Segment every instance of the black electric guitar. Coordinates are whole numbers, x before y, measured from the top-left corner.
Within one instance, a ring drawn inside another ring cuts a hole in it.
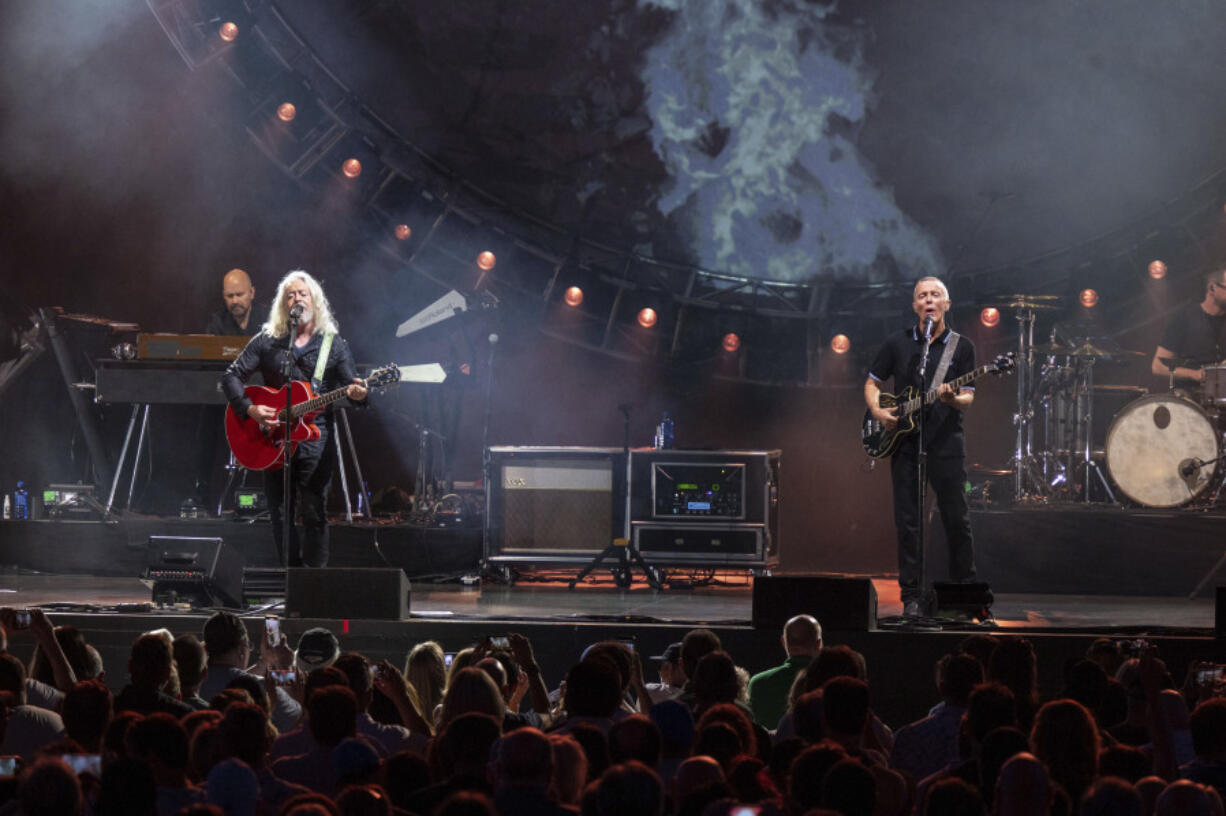
[[[899,395],[881,394],[879,400],[881,409],[898,408],[898,423],[894,429],[887,429],[866,409],[862,425],[862,445],[867,455],[874,458],[884,458],[892,454],[901,440],[916,430],[915,412],[937,401],[939,384],[921,397],[915,387],[908,387]],[[987,374],[1000,374],[1012,370],[1015,366],[1015,351],[999,356],[991,363],[977,368],[947,383],[957,389]]]

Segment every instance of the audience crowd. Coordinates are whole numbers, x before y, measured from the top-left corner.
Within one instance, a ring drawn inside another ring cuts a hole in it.
[[[848,816],[1104,816],[1225,816],[1221,791],[1226,782],[1226,708],[1220,668],[1196,663],[1179,686],[1149,645],[1100,640],[1064,672],[1063,689],[1040,691],[1035,652],[1022,636],[975,634],[935,664],[928,716],[893,729],[874,714],[872,685],[864,656],[845,645],[824,644],[819,621],[804,615],[789,620],[781,634],[782,662],[749,674],[710,629],[695,629],[650,660],[650,677],[640,656],[622,641],[594,642],[561,677],[545,678],[528,639],[517,634],[487,638],[451,653],[433,641],[414,646],[401,667],[348,650],[331,630],[309,629],[292,648],[283,635],[251,642],[243,619],[217,611],[197,633],[147,632],[132,643],[123,687],[113,695],[99,653],[71,626],[54,626],[43,612],[0,609],[0,813],[28,816],[274,816],[556,816],[721,816],[837,814]],[[32,651],[27,665],[14,653]]]

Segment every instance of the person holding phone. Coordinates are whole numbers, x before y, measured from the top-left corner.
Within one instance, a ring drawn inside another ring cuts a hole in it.
[[[226,687],[233,678],[239,675],[250,674],[260,679],[258,675],[247,670],[251,655],[251,646],[245,625],[237,615],[223,611],[214,613],[204,625],[202,634],[208,658],[209,671],[200,688],[200,696],[209,700]],[[278,730],[283,732],[292,729],[302,717],[302,706],[284,688],[274,687],[272,719]],[[266,637],[259,637],[260,661],[254,667],[281,668],[292,664],[294,657],[283,636],[275,648],[268,645]]]
[[[492,677],[506,701],[510,701],[521,678],[526,685],[525,695],[529,701],[532,710],[524,713],[508,709],[504,722],[504,730],[509,730],[527,725],[544,730],[552,724],[551,710],[548,691],[530,641],[523,634],[512,633],[487,638],[478,646],[475,666],[484,670]]]
[[[56,636],[55,628],[49,617],[40,608],[16,609],[9,607],[0,607],[0,651],[8,651],[10,638],[28,633],[37,642],[39,654],[45,659],[51,670],[54,686],[27,675],[25,682],[28,704],[55,711],[61,707],[65,693],[75,684],[77,677],[60,641]]]
[[[0,653],[0,691],[8,694],[17,704],[8,708],[3,735],[0,739],[0,756],[20,756],[24,762],[31,762],[42,747],[60,739],[65,733],[63,722],[58,713],[27,704],[25,683],[26,677],[24,664],[10,653]]]

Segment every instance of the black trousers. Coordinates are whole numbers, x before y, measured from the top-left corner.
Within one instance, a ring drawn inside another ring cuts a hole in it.
[[[326,501],[332,475],[337,463],[336,449],[332,440],[330,423],[316,420],[322,436],[317,440],[299,444],[291,460],[291,506],[288,513],[283,513],[284,469],[265,471],[265,488],[269,506],[274,538],[279,558],[281,554],[284,518],[288,517],[291,521],[288,566],[324,567],[328,564],[329,550]],[[300,512],[303,530],[301,539],[293,522],[296,512]]]
[[[967,480],[963,457],[938,457],[929,455],[927,459],[927,480],[936,498],[948,545],[950,580],[969,581],[974,579],[973,543],[965,487]],[[898,541],[899,582],[903,602],[918,600],[923,593],[923,557],[919,536],[921,517],[918,501],[916,450],[912,447],[898,452],[891,460],[894,512]]]

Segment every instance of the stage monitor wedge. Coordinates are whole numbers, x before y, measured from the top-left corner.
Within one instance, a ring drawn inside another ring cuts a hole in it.
[[[285,610],[288,617],[334,619],[406,620],[410,613],[410,582],[403,570],[399,568],[294,567],[287,570]]]
[[[797,615],[808,614],[816,618],[825,631],[868,631],[875,628],[877,619],[877,593],[870,578],[834,575],[774,575],[755,577],[753,586],[752,621],[754,628],[777,629],[781,631],[787,620]]]

